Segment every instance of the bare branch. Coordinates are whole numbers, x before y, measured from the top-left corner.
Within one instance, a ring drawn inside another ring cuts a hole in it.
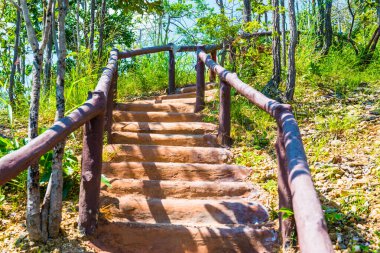
[[[15,2],[13,0],[9,0],[16,8],[18,11],[22,11],[21,7]]]

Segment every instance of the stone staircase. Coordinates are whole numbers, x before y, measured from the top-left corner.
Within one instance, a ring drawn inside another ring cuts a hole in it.
[[[177,94],[157,97],[150,99],[118,104],[113,114],[113,123],[112,144],[105,147],[104,154],[103,174],[110,179],[111,187],[102,186],[101,196],[100,219],[97,231],[91,242],[96,252],[170,252],[174,253],[191,252],[275,252],[277,248],[277,235],[273,226],[268,220],[268,213],[265,207],[261,204],[266,194],[246,180],[250,172],[249,168],[229,164],[233,155],[228,149],[218,146],[216,135],[217,125],[202,122],[202,114],[193,113],[195,102],[195,86],[189,86],[178,90]],[[217,91],[212,84],[207,84],[206,100],[214,100]]]

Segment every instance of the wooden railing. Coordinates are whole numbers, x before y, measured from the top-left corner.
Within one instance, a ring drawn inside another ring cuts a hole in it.
[[[320,203],[313,185],[298,126],[289,105],[282,104],[270,99],[241,81],[236,74],[231,73],[216,63],[216,51],[221,49],[221,45],[197,46],[176,46],[170,44],[163,46],[145,48],[123,52],[112,50],[109,60],[94,91],[89,93],[89,98],[85,103],[66,117],[58,121],[48,130],[21,148],[5,156],[0,159],[0,185],[4,184],[15,177],[78,128],[82,126],[84,131],[83,138],[81,180],[79,198],[79,229],[85,234],[89,235],[95,232],[98,216],[103,145],[103,135],[105,131],[109,144],[111,139],[112,110],[114,109],[117,90],[118,68],[118,60],[135,56],[166,51],[169,51],[169,72],[168,93],[175,93],[175,53],[197,51],[197,83],[195,112],[200,112],[205,106],[205,64],[210,70],[210,80],[215,81],[216,73],[220,80],[220,102],[218,138],[221,144],[227,146],[231,145],[230,131],[231,127],[230,116],[230,109],[231,105],[230,92],[231,87],[235,88],[239,93],[251,102],[274,117],[278,126],[278,135],[276,146],[278,161],[278,175],[279,207],[293,209],[299,244],[302,252],[332,252],[332,247]],[[287,243],[292,231],[292,219],[283,219],[280,214],[280,228],[283,244]]]
[[[220,81],[219,137],[222,144],[229,145],[230,141],[230,130],[231,126],[230,115],[230,91],[231,87],[235,88],[237,92],[246,98],[253,104],[270,114],[277,122],[278,133],[276,145],[276,151],[278,162],[278,182],[279,208],[287,208],[293,210],[297,230],[298,242],[302,252],[333,252],[332,244],[327,231],[327,226],[324,217],[320,202],[313,184],[309,168],[298,125],[292,112],[290,105],[280,103],[267,97],[253,88],[241,81],[236,74],[228,71],[218,64],[208,55],[202,49],[202,47],[198,47],[197,54],[197,90],[204,91],[204,65],[219,75]],[[280,229],[283,246],[288,243],[291,236],[292,228],[292,219],[284,219],[280,213]],[[199,96],[197,91],[196,109],[204,107],[204,97]]]

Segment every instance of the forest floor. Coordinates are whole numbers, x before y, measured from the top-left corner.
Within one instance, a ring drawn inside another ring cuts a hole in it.
[[[330,235],[337,252],[380,252],[380,102],[380,83],[375,84],[363,84],[354,91],[342,97],[327,89],[299,86],[293,106],[301,131],[315,185],[324,209]],[[268,199],[267,205],[271,212],[273,220],[278,216],[277,191],[277,167],[274,149],[276,130],[274,121],[248,104],[238,95],[233,95],[232,116],[237,118],[233,121],[232,136],[235,140],[233,150],[236,155],[236,163],[254,168],[251,177],[252,182],[260,185],[271,194],[272,199]],[[22,192],[8,191],[6,186],[1,188],[0,197],[0,252],[89,252],[88,241],[77,232],[77,200],[69,198],[65,201],[61,234],[58,239],[51,240],[45,245],[32,243],[28,241],[25,225],[25,198]],[[218,103],[211,103],[206,111],[209,121],[216,122]],[[70,196],[77,196],[77,186]],[[3,129],[2,134],[8,132]]]
[[[330,236],[333,242],[336,252],[380,252],[380,101],[380,83],[370,85],[363,82],[360,87],[344,96],[335,93],[328,89],[307,87],[300,87],[296,99],[292,106],[301,130],[303,140],[314,182],[325,213]],[[278,215],[277,182],[277,164],[274,146],[276,130],[275,124],[268,124],[260,111],[246,110],[251,106],[241,102],[242,97],[234,95],[232,107],[236,104],[238,111],[232,112],[232,117],[241,118],[233,125],[232,136],[236,141],[234,150],[237,163],[246,166],[253,167],[251,181],[262,186],[273,198],[267,201],[275,219]],[[217,104],[212,104],[209,110],[210,120],[215,119]]]

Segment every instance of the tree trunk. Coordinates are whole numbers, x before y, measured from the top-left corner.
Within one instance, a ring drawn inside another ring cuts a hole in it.
[[[92,56],[94,46],[94,42],[95,26],[95,0],[91,0],[91,4],[90,9],[91,7],[90,13],[91,17],[90,24],[90,40],[89,44],[90,50],[90,55]]]
[[[52,26],[52,31],[49,35],[49,37],[46,50],[47,50],[46,54],[44,72],[44,91],[46,92],[50,90],[51,84],[51,80],[52,74],[51,76],[52,58],[53,40],[53,28]]]
[[[295,53],[297,42],[297,27],[295,11],[294,0],[288,0],[289,15],[290,29],[290,39],[288,55],[288,74],[286,88],[286,97],[289,101],[293,100],[294,92],[295,88],[296,74],[295,57]]]
[[[106,11],[106,0],[102,0],[101,13],[100,23],[99,30],[99,43],[98,50],[99,56],[100,60],[103,54],[103,37],[105,21]]]
[[[21,83],[24,84],[25,84],[26,70],[26,66],[25,57],[26,59],[25,53],[26,49],[25,51],[25,43],[24,43],[25,41],[23,37],[21,37],[21,44],[23,51],[22,49],[21,55],[22,53],[21,60],[21,67],[20,65],[21,71]]]
[[[324,42],[322,52],[323,55],[327,55],[332,44],[332,38],[333,34],[331,20],[332,1],[333,0],[326,0],[325,19],[325,27]]]
[[[216,2],[220,9],[220,13],[224,15],[225,13],[225,11],[224,0],[216,0]]]
[[[355,42],[353,41],[351,37],[355,21],[355,19],[356,13],[354,13],[351,7],[351,5],[350,0],[347,0],[347,4],[348,8],[351,18],[350,28],[348,34],[347,39],[352,46],[355,52],[356,57],[357,56],[359,55],[359,51],[357,47]]]
[[[87,3],[86,1],[87,0],[83,1],[83,9],[84,13],[83,22],[83,28],[85,43],[86,48],[89,48],[88,31],[86,16],[87,18]]]
[[[243,22],[246,23],[252,21],[251,3],[251,0],[243,0],[244,7],[243,10]]]
[[[317,25],[316,10],[316,0],[312,0],[311,4],[311,8],[312,22],[312,33],[315,34],[316,34],[315,30],[317,29]]]
[[[17,12],[16,28],[15,33],[15,41],[14,45],[13,58],[11,70],[9,88],[8,93],[11,106],[14,107],[14,102],[15,96],[14,92],[15,82],[16,64],[17,66],[19,48],[20,40],[20,33],[21,17],[21,13],[18,9]],[[17,4],[20,4],[19,0]]]
[[[63,184],[62,161],[64,153],[65,141],[63,141],[54,148],[52,170],[50,183],[51,183],[49,218],[49,237],[53,238],[58,237],[60,225],[62,218],[62,194]],[[65,109],[64,86],[64,82],[66,66],[66,56],[67,52],[66,47],[65,22],[69,3],[68,0],[58,0],[59,15],[58,18],[58,36],[57,59],[58,57],[57,68],[56,93],[56,121],[64,117]]]
[[[20,2],[26,27],[29,43],[32,49],[33,55],[32,86],[28,130],[28,136],[30,140],[38,136],[38,127],[39,105],[41,81],[40,77],[41,73],[43,57],[43,53],[46,46],[51,27],[52,9],[52,0],[49,0],[47,7],[47,12],[46,21],[44,25],[43,39],[40,46],[35,31],[33,27],[26,0],[20,0]],[[28,169],[27,189],[27,229],[29,233],[29,238],[34,241],[42,240],[44,237],[41,232],[40,205],[39,178],[39,170],[38,161]]]
[[[282,20],[281,19],[282,29],[282,64],[283,68],[286,68],[286,32],[286,22],[285,7],[284,0],[280,0],[280,4],[283,10],[281,14]]]
[[[80,33],[80,12],[79,14],[80,8],[80,0],[77,0],[76,11],[76,23],[77,21],[76,27],[77,45],[76,44],[77,48],[77,51],[79,54],[81,42]]]
[[[279,5],[279,0],[272,0],[272,6],[274,7],[273,16],[273,39],[272,46],[273,68],[273,74],[272,79],[274,83],[274,88],[277,90],[281,81],[281,55],[280,34],[280,26]]]
[[[317,0],[318,6],[318,22],[317,35],[317,39],[316,50],[318,50],[322,49],[323,45],[324,32],[325,24],[325,15],[324,0]]]
[[[273,69],[271,80],[267,83],[262,92],[267,96],[275,99],[279,99],[279,87],[281,80],[281,53],[280,30],[280,25],[279,4],[279,0],[272,0],[272,5],[274,9],[273,12],[273,21],[272,44]]]

